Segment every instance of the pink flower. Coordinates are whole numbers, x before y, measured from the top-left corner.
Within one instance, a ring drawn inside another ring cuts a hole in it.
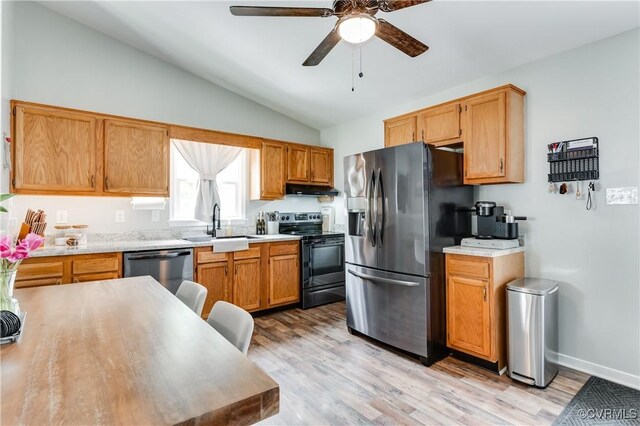
[[[1,236],[0,237],[0,258],[6,258],[11,254],[12,250],[12,242],[11,238],[7,235],[3,235]]]
[[[23,248],[19,247],[15,247],[17,248],[7,257],[7,259],[10,263],[14,263],[27,257],[28,257],[29,253],[28,251]]]
[[[29,233],[19,244],[17,248],[22,247],[28,252],[35,250],[43,244],[44,238],[34,233]]]

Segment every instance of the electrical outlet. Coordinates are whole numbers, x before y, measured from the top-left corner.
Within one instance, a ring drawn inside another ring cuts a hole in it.
[[[622,188],[606,188],[606,205],[638,205],[638,187],[624,187]]]
[[[152,222],[159,222],[160,220],[160,211],[158,210],[152,210],[151,219]]]
[[[125,221],[125,212],[122,210],[117,210],[115,213],[115,222],[118,223],[124,223]]]
[[[66,210],[57,210],[56,213],[56,223],[59,224],[66,224],[68,219],[68,211]]]

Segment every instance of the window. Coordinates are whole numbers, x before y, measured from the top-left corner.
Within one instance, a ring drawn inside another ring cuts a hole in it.
[[[186,161],[180,152],[171,143],[171,183],[170,206],[170,220],[181,225],[200,225],[204,222],[199,221],[194,218],[194,213],[196,201],[199,175]],[[239,156],[226,168],[217,175],[217,182],[220,199],[221,217],[222,221],[230,220],[235,221],[245,219],[247,158],[245,149]]]

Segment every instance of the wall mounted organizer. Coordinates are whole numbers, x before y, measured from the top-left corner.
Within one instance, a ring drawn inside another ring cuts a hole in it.
[[[597,137],[590,138],[576,139],[548,144],[548,150],[547,159],[549,166],[548,182],[561,182],[591,180],[599,180],[599,146]]]

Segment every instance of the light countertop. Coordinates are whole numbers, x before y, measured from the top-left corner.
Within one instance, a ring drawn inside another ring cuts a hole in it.
[[[516,248],[506,249],[499,249],[479,248],[473,247],[453,246],[451,247],[447,247],[443,249],[443,253],[454,254],[471,256],[486,257],[497,257],[504,256],[525,251],[525,247],[521,246]]]
[[[41,257],[86,254],[117,252],[122,252],[171,249],[177,248],[212,247],[212,241],[193,242],[181,239],[168,239],[164,240],[136,240],[114,241],[90,242],[86,245],[73,247],[57,246],[50,244],[44,246],[38,249],[29,256],[31,257]],[[248,239],[249,244],[269,242],[301,240],[299,236],[279,234],[275,235],[258,235]]]

